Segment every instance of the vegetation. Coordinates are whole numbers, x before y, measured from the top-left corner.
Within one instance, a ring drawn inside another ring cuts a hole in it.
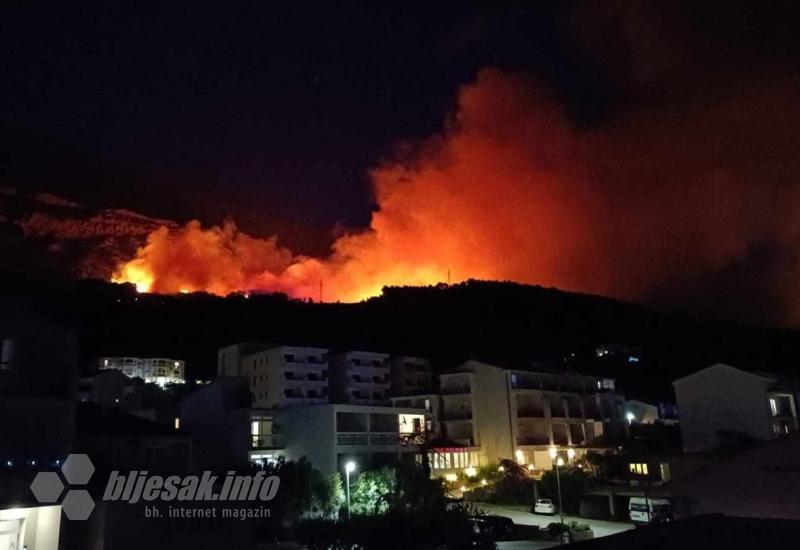
[[[581,470],[576,468],[565,468],[560,469],[559,475],[561,490],[561,499],[565,513],[574,514],[578,514],[580,507],[580,501],[587,491],[589,484],[589,476]],[[549,498],[554,502],[558,502],[558,481],[555,469],[544,473],[539,483],[539,491],[540,497]]]

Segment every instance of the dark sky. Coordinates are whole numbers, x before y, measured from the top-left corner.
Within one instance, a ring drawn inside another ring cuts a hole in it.
[[[7,2],[2,9],[2,62],[4,78],[0,119],[10,132],[23,132],[70,147],[120,174],[121,184],[73,180],[71,174],[48,174],[36,184],[84,201],[123,206],[156,216],[217,222],[230,214],[243,229],[262,234],[279,231],[288,245],[319,247],[318,236],[336,225],[357,226],[367,224],[372,204],[366,171],[404,141],[437,132],[454,101],[456,89],[486,65],[530,68],[551,76],[572,64],[558,42],[560,12],[546,5],[531,11],[510,5],[500,9],[487,2],[468,8],[464,2],[401,3],[260,1],[129,2],[91,0],[79,2]]]

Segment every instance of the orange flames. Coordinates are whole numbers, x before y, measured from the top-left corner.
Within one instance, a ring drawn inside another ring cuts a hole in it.
[[[575,128],[562,113],[560,105],[533,83],[522,77],[485,69],[474,83],[461,89],[455,118],[443,133],[421,144],[413,158],[379,166],[371,175],[378,204],[369,229],[339,237],[327,258],[299,257],[280,245],[277,238],[259,239],[238,231],[232,223],[204,229],[196,220],[177,230],[162,227],[151,233],[135,258],[118,266],[113,281],[135,283],[138,290],[165,293],[204,291],[220,295],[247,290],[281,291],[295,297],[318,299],[322,280],[325,301],[355,301],[378,294],[384,285],[422,285],[446,281],[450,272],[454,283],[470,278],[520,281],[627,298],[644,296],[667,278],[719,269],[742,258],[749,246],[794,225],[795,195],[776,198],[773,189],[746,185],[747,168],[737,164],[731,173],[725,172],[725,161],[740,153],[741,126],[764,124],[754,115],[743,121],[731,116],[730,105],[705,107],[693,114],[691,125],[674,118],[657,119],[651,112],[629,117],[617,127],[587,130]],[[775,103],[789,129],[798,118],[787,97],[787,104]]]

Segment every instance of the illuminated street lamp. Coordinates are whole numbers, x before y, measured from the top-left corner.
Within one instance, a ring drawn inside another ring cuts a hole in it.
[[[635,419],[635,415],[631,412],[627,412],[626,417],[627,421],[628,419],[629,426],[631,425],[633,420]]]
[[[549,449],[549,455],[554,461],[556,472],[557,478],[557,482],[558,500],[560,521],[562,528],[562,533],[563,531],[564,522],[563,511],[561,489],[560,482],[560,478],[559,467],[563,466],[564,462],[562,458],[558,456],[557,450],[554,446]]]
[[[573,460],[576,454],[574,449],[570,448],[567,451],[567,455],[570,462]]]
[[[350,474],[356,469],[356,465],[354,461],[349,461],[345,464],[346,480],[346,486],[347,506],[348,520],[351,516],[351,512],[350,489]]]

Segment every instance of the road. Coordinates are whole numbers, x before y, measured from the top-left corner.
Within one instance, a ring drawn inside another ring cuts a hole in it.
[[[501,516],[510,518],[515,524],[524,525],[533,525],[544,529],[551,523],[560,521],[558,514],[553,516],[533,514],[529,512],[529,508],[524,506],[501,505],[482,503],[475,503],[488,514]],[[564,516],[564,523],[572,521],[589,524],[596,538],[607,536],[628,530],[633,529],[633,525],[629,523],[606,521],[570,516]]]

